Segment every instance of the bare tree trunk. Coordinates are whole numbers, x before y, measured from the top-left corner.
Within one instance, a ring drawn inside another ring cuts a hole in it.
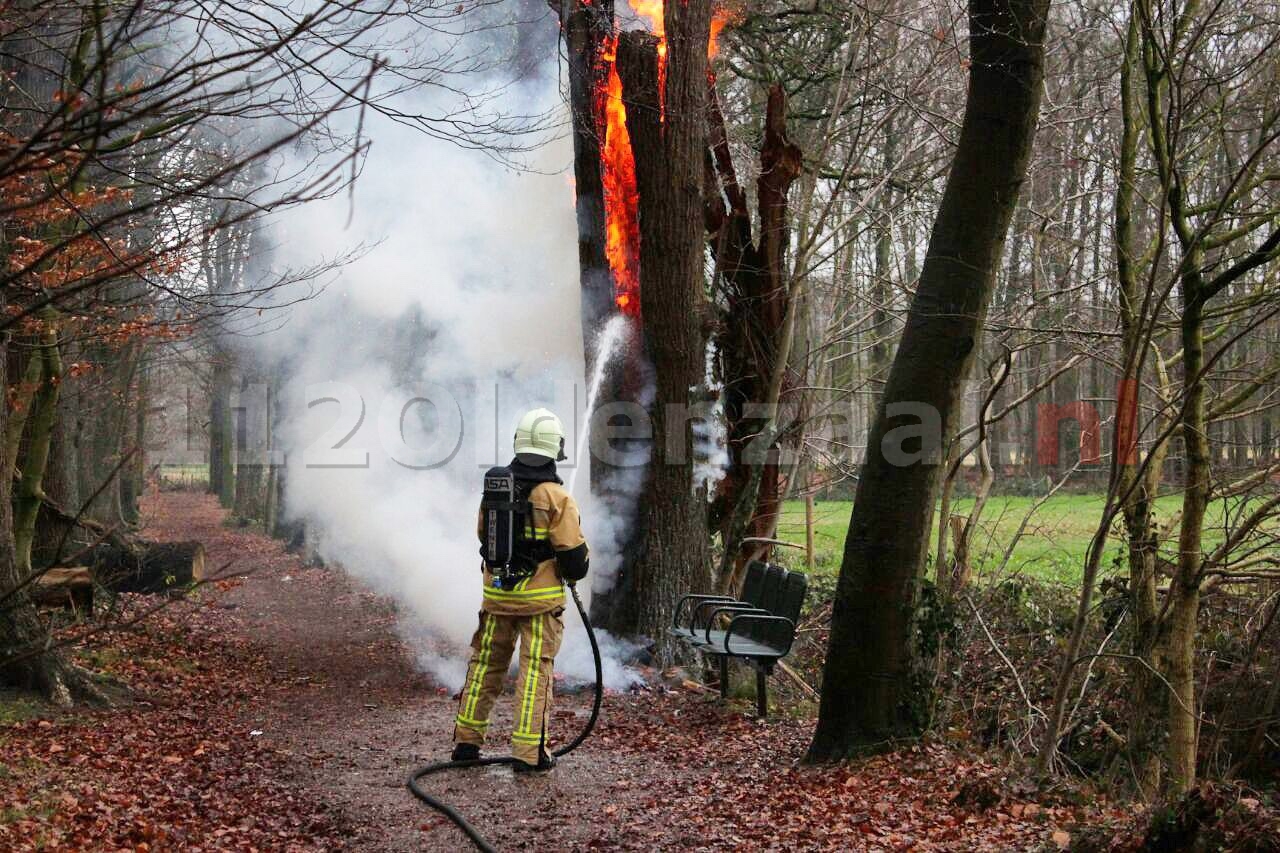
[[[40,365],[38,382],[27,421],[27,441],[18,466],[20,471],[14,503],[13,529],[16,567],[23,576],[33,572],[32,551],[40,509],[44,498],[43,484],[57,411],[57,400],[62,371],[55,311],[47,309],[40,315],[45,327],[41,330],[39,343],[29,358]]]
[[[137,524],[140,518],[139,502],[145,490],[146,460],[145,449],[146,435],[147,377],[146,360],[148,356],[146,344],[138,344],[135,348],[130,374],[131,380],[127,386],[121,413],[121,435],[132,437],[126,443],[126,449],[133,454],[118,474],[122,511],[125,521],[133,525]]]
[[[818,725],[808,756],[810,760],[837,760],[862,750],[887,748],[896,738],[917,736],[927,721],[926,675],[913,648],[914,616],[937,493],[942,438],[951,432],[963,386],[976,352],[1007,230],[1025,173],[1038,118],[1043,72],[1043,38],[1049,0],[969,0],[971,72],[963,126],[919,284],[869,440],[867,457],[856,493],[834,605]]]
[[[233,513],[236,518],[245,522],[249,521],[261,523],[266,509],[265,500],[266,478],[263,464],[250,463],[242,461],[235,469],[235,483]]]
[[[218,496],[221,505],[229,509],[234,504],[235,488],[234,453],[235,449],[235,419],[232,407],[233,375],[232,355],[226,347],[217,344],[214,348],[209,428],[209,491]]]
[[[269,536],[275,536],[279,522],[282,496],[281,466],[276,464],[276,427],[278,392],[278,380],[273,376],[267,380],[267,393],[265,426],[266,432],[264,440],[266,457],[264,461],[266,466],[261,527],[264,533]]]
[[[46,634],[28,590],[31,572],[20,564],[14,542],[13,481],[10,476],[0,477],[0,681],[38,690],[47,700],[64,707],[78,701],[101,702],[104,698],[89,674],[65,662],[58,651],[46,645]],[[18,496],[24,519],[31,517],[29,495],[38,494],[40,485],[34,472],[26,476]],[[8,335],[0,335],[0,387],[7,387]],[[5,433],[10,412],[7,405],[0,405],[0,433]],[[42,404],[42,419],[49,419],[47,432],[51,431],[52,423],[47,411],[55,406]],[[42,444],[47,459],[48,437],[32,442],[38,451]],[[56,390],[44,392],[45,402],[56,403]],[[37,463],[42,474],[43,462],[32,456],[29,449],[27,464]],[[31,358],[44,362],[44,352],[36,351]],[[28,566],[31,540],[29,535],[25,543]],[[0,311],[5,307],[6,300],[0,294]],[[34,518],[30,518],[30,527],[34,528]]]
[[[1122,328],[1125,352],[1118,404],[1114,463],[1118,472],[1117,489],[1123,500],[1122,513],[1126,530],[1129,573],[1129,601],[1133,622],[1133,637],[1129,718],[1125,741],[1127,777],[1133,779],[1140,797],[1151,798],[1158,792],[1162,776],[1161,745],[1167,731],[1166,687],[1157,674],[1166,668],[1159,656],[1162,645],[1157,593],[1158,531],[1154,514],[1167,442],[1152,446],[1147,466],[1140,465],[1137,446],[1142,370],[1149,341],[1144,320],[1143,291],[1139,282],[1141,253],[1136,244],[1134,216],[1137,152],[1142,129],[1142,113],[1135,98],[1133,74],[1139,58],[1138,17],[1133,15],[1130,22],[1120,76],[1121,135],[1113,230]]]
[[[89,348],[88,358],[102,367],[89,382],[80,383],[80,398],[84,407],[83,433],[78,446],[79,492],[88,500],[89,496],[96,495],[89,503],[86,512],[92,518],[110,526],[124,526],[136,519],[136,506],[127,506],[118,466],[126,451],[126,438],[132,434],[129,403],[138,357],[139,343],[129,343],[118,349],[97,342]]]
[[[126,462],[125,456],[136,451],[130,439],[136,434],[134,430],[135,406],[140,404],[135,385],[144,355],[144,343],[134,340],[122,349],[117,366],[117,385],[113,399],[113,453],[106,461],[115,469],[110,476],[114,476],[115,480],[108,492],[115,503],[116,513],[124,524],[135,525],[139,517],[138,499],[141,493],[140,484],[133,479],[136,467],[132,459]]]
[[[1204,301],[1199,285],[1200,256],[1198,252],[1185,263],[1197,272],[1184,277],[1184,306],[1181,331],[1183,351],[1183,387],[1184,399],[1182,433],[1187,462],[1187,475],[1184,485],[1177,566],[1169,591],[1170,599],[1166,643],[1168,690],[1165,700],[1168,708],[1167,790],[1180,794],[1190,790],[1195,781],[1198,735],[1194,667],[1203,556],[1203,524],[1210,496],[1210,451],[1206,428],[1203,325]]]
[[[65,374],[60,385],[53,433],[51,437],[48,463],[44,477],[43,490],[49,499],[61,506],[73,507],[78,510],[81,504],[77,480],[77,455],[75,445],[78,398],[76,383]],[[80,531],[73,531],[64,538],[65,528],[51,521],[43,510],[38,518],[33,551],[33,564],[48,565],[75,552],[79,548],[89,544],[88,537],[75,535]],[[68,358],[67,349],[74,344],[64,342],[62,352],[64,361]]]
[[[939,597],[945,606],[950,604],[955,594],[964,589],[970,579],[972,568],[970,561],[970,542],[990,496],[995,477],[991,461],[988,422],[995,396],[1010,374],[1012,367],[1012,354],[1007,351],[998,371],[990,377],[993,386],[979,406],[977,414],[978,437],[971,450],[976,453],[980,476],[974,495],[974,502],[967,516],[952,515],[950,510],[955,482],[962,475],[965,456],[961,455],[967,448],[952,446],[956,458],[946,460],[949,467],[943,479],[939,511],[938,535],[935,560],[935,581]],[[947,557],[948,534],[954,546],[951,556]],[[945,659],[939,646],[939,664]]]
[[[251,374],[246,372],[241,379],[241,407],[243,434],[237,436],[238,462],[234,470],[234,500],[233,515],[242,521],[262,522],[266,516],[267,506],[267,470],[269,422],[269,395],[261,399],[249,393],[253,385]]]
[[[878,410],[882,387],[890,367],[890,346],[891,316],[889,310],[892,291],[890,284],[891,270],[891,253],[893,241],[893,202],[894,192],[891,184],[887,184],[883,190],[876,211],[875,238],[875,266],[870,297],[872,301],[871,324],[872,339],[868,352],[869,363],[868,370],[869,380],[866,401],[867,423],[872,423]],[[897,141],[892,122],[885,127],[885,140],[882,164],[886,174],[895,167],[897,156]]]
[[[5,402],[11,411],[5,425],[3,463],[0,467],[0,477],[7,481],[11,480],[19,469],[18,462],[22,439],[33,404],[35,393],[40,384],[43,373],[43,364],[37,348],[33,348],[33,352],[28,357],[26,363],[21,369],[22,376],[15,385],[14,394]]]
[[[713,83],[708,81],[707,110],[710,129],[710,150],[704,178],[710,247],[722,280],[725,309],[717,342],[724,380],[723,402],[727,434],[728,469],[717,490],[712,509],[713,520],[721,535],[724,550],[717,586],[722,592],[735,590],[747,558],[769,559],[769,546],[757,546],[754,555],[740,545],[744,537],[772,538],[781,506],[781,475],[777,445],[780,397],[786,384],[795,326],[797,280],[787,281],[784,260],[789,239],[788,192],[801,171],[802,155],[786,134],[786,96],[781,86],[772,86],[768,95],[757,194],[760,228],[759,239],[752,240],[752,221],[745,194],[739,185]]]

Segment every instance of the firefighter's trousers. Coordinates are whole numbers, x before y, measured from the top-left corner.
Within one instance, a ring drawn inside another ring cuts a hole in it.
[[[479,627],[472,641],[473,651],[456,718],[454,743],[483,744],[493,706],[501,691],[518,636],[520,648],[519,671],[516,683],[516,713],[512,736],[512,756],[528,764],[538,764],[540,748],[544,747],[552,697],[553,666],[563,635],[562,611],[525,616],[499,615],[482,611]]]

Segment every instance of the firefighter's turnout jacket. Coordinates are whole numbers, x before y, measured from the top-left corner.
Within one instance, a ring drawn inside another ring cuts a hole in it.
[[[540,749],[544,749],[552,695],[553,664],[563,638],[565,601],[564,580],[579,581],[586,573],[586,546],[576,502],[559,481],[540,482],[530,491],[535,538],[548,540],[557,557],[540,561],[533,574],[509,590],[494,588],[489,572],[484,570],[484,598],[478,628],[471,642],[473,651],[456,718],[454,743],[483,744],[493,706],[501,690],[518,637],[520,647],[519,670],[516,685],[516,714],[512,737],[512,756],[528,764],[538,764]]]

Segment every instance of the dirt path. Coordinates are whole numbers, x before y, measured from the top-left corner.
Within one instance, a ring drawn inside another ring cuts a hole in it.
[[[416,670],[394,628],[394,606],[363,589],[337,570],[308,567],[271,539],[222,525],[223,513],[208,495],[173,491],[147,502],[145,535],[158,540],[198,539],[206,544],[210,568],[225,566],[244,581],[223,595],[219,604],[264,652],[270,667],[270,687],[243,725],[262,732],[261,741],[282,751],[297,782],[337,809],[353,836],[347,841],[352,849],[393,851],[456,850],[465,839],[413,799],[403,785],[412,767],[447,757],[455,707],[452,697]],[[551,844],[621,846],[624,842],[611,833],[599,792],[636,776],[644,763],[636,757],[611,757],[589,742],[547,776],[517,779],[506,767],[433,779],[431,786],[460,807],[491,841],[503,849],[540,849]],[[587,713],[587,696],[559,697],[555,724],[562,739],[575,732]],[[511,699],[508,691],[495,720],[495,733],[509,732]],[[492,749],[505,750],[500,740]]]

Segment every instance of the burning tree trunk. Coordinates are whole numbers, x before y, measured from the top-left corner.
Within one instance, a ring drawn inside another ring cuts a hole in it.
[[[605,351],[611,339],[601,333],[620,315],[634,316],[639,308],[635,302],[623,307],[621,293],[632,294],[637,287],[634,179],[630,147],[622,117],[620,84],[613,66],[614,39],[613,2],[590,3],[579,0],[559,0],[561,28],[568,58],[569,96],[573,124],[575,189],[582,296],[581,309],[586,375],[599,381],[589,388],[589,403],[640,402],[649,379],[639,343],[628,330],[615,330],[619,358]],[[592,492],[612,513],[627,517],[637,512],[632,472],[615,466],[612,459],[583,447],[584,458],[573,458],[574,466],[589,466]],[[626,597],[626,583],[616,583],[608,590],[596,590],[592,600],[592,620],[600,624],[610,624],[615,603]],[[638,538],[633,534],[613,543],[620,554],[619,575],[629,582],[629,568],[637,556]],[[580,435],[587,425],[577,423],[575,433]],[[636,525],[625,525],[622,530],[635,531]]]
[[[713,78],[708,81],[707,111],[710,149],[706,166],[706,222],[711,248],[722,282],[726,308],[717,339],[724,384],[724,410],[727,423],[729,466],[712,507],[712,520],[721,533],[726,552],[718,586],[731,590],[748,554],[739,548],[743,537],[772,538],[780,505],[781,481],[776,445],[756,440],[768,428],[771,411],[775,418],[778,399],[771,399],[774,374],[786,370],[787,354],[781,351],[790,301],[784,268],[788,231],[788,191],[801,172],[802,154],[787,138],[785,125],[786,97],[780,85],[772,86],[768,97],[760,176],[757,182],[760,228],[759,242],[753,241],[751,216],[745,192],[740,188],[730,152]],[[751,405],[770,407],[765,411],[751,411]],[[768,546],[753,556],[768,556]]]
[[[660,658],[668,659],[674,654],[665,635],[673,605],[680,592],[710,588],[704,497],[693,489],[692,426],[686,414],[692,388],[704,383],[704,344],[700,320],[703,311],[702,168],[706,138],[704,121],[706,50],[710,24],[709,0],[689,0],[665,5],[664,18],[667,50],[663,67],[656,38],[644,33],[625,33],[619,38],[617,65],[625,102],[639,198],[640,248],[640,302],[645,342],[654,362],[656,390],[652,458],[646,499],[638,529],[642,541],[641,556],[632,568],[627,598],[617,605],[613,628],[649,636],[656,639]],[[672,447],[686,451],[678,459],[667,456]]]
[[[808,753],[811,760],[841,759],[857,751],[890,747],[895,738],[917,736],[926,720],[925,674],[915,653],[915,614],[937,493],[942,438],[949,434],[979,340],[1007,230],[1025,173],[1038,116],[1043,74],[1044,32],[1049,0],[969,0],[971,70],[964,123],[919,284],[867,446],[866,460],[857,488],[834,604],[818,727]]]

